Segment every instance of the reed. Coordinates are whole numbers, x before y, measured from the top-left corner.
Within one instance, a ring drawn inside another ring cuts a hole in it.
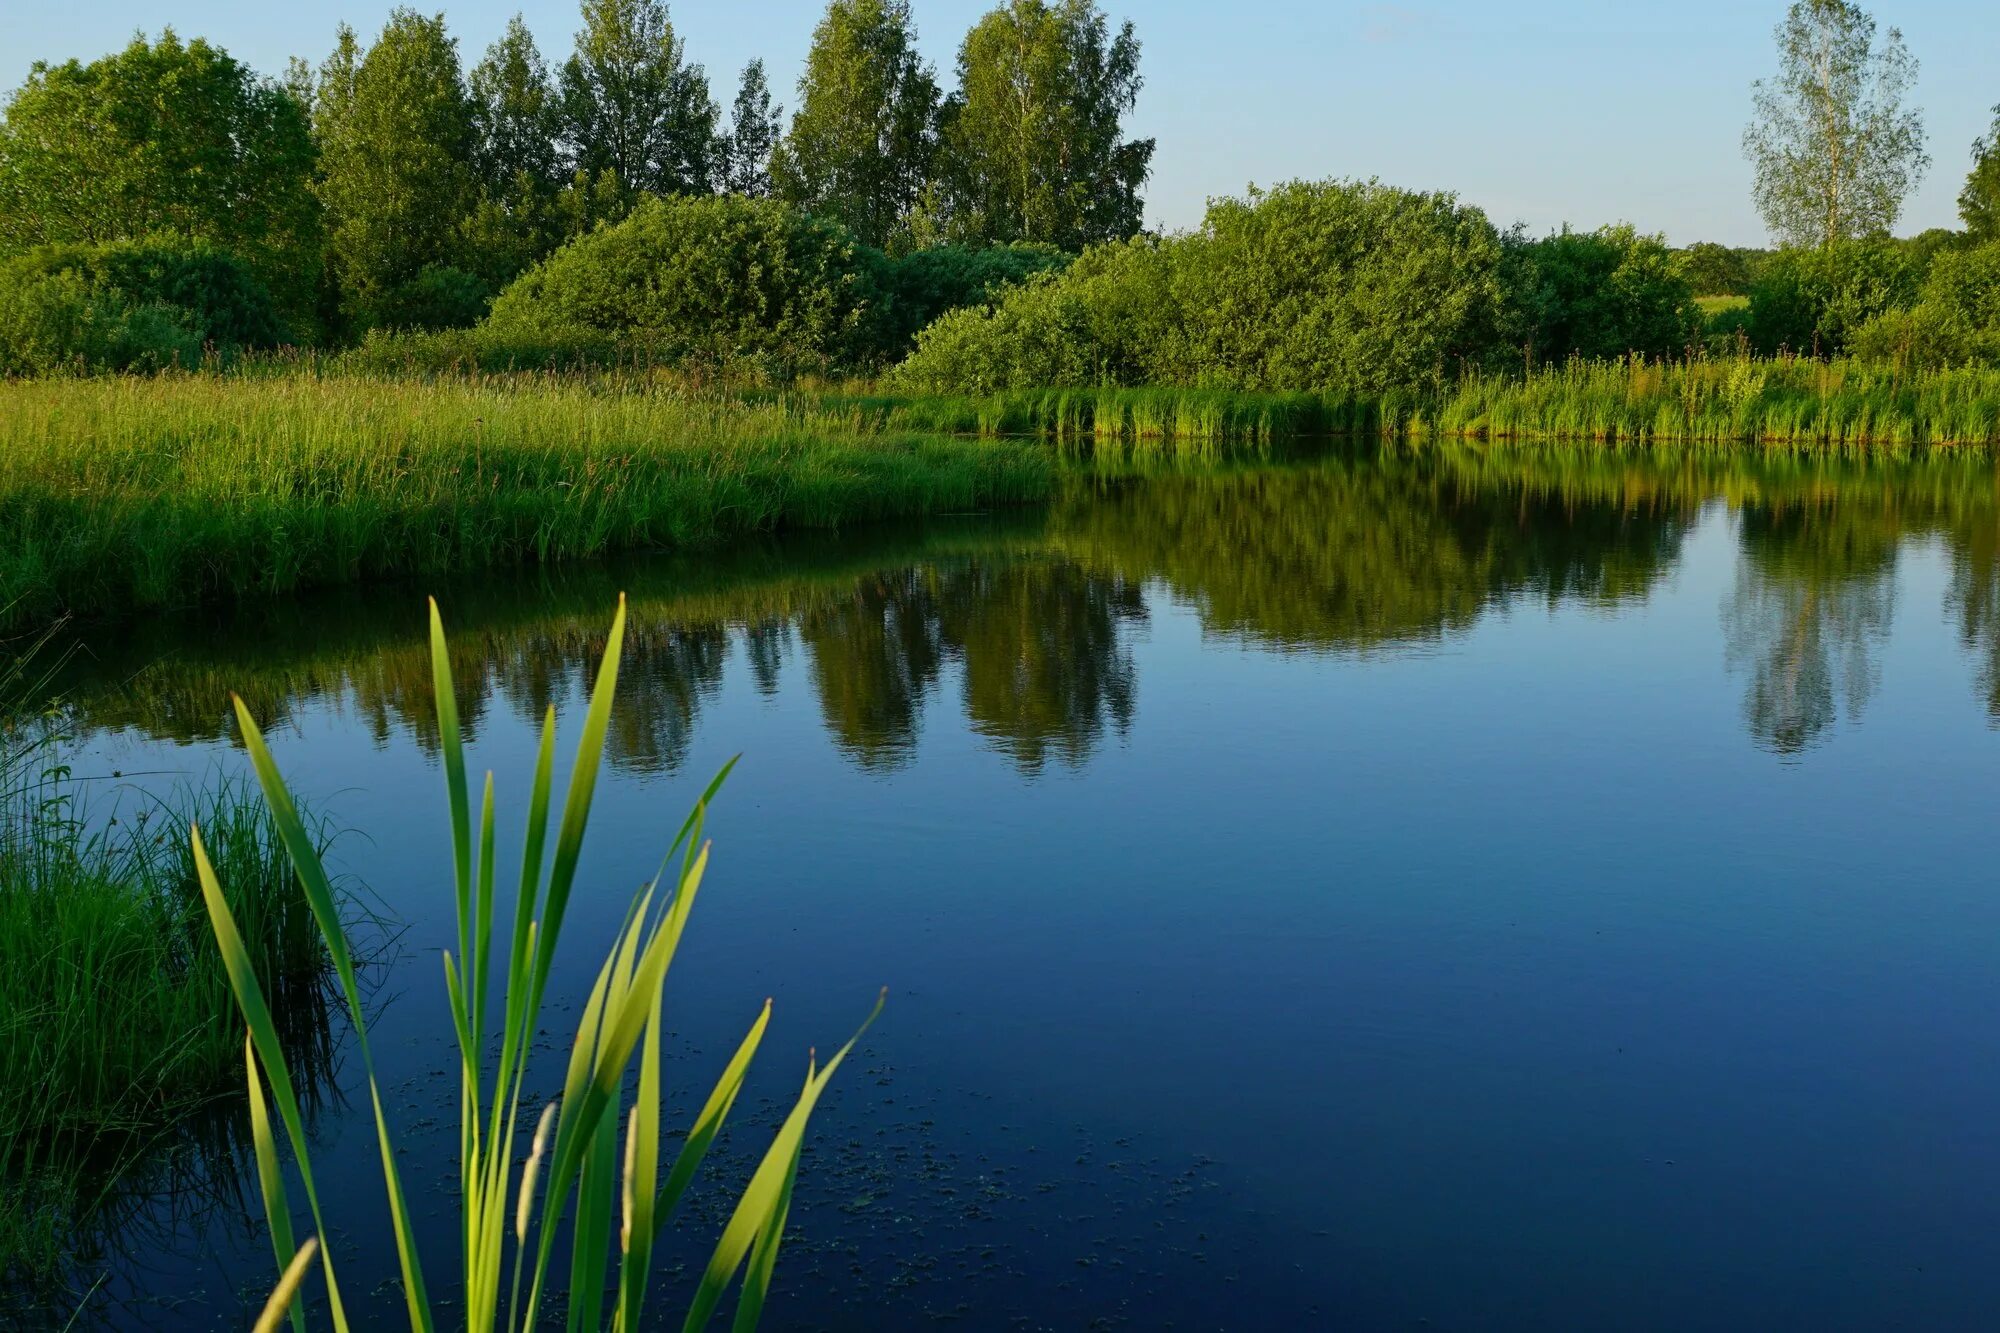
[[[706,869],[710,849],[701,837],[706,813],[728,770],[710,785],[672,843],[658,876],[635,897],[583,1007],[560,1098],[543,1110],[518,1180],[512,1179],[529,1057],[587,826],[615,690],[627,616],[622,598],[604,647],[551,852],[549,840],[556,733],[553,707],[543,719],[511,930],[494,940],[497,875],[493,775],[487,773],[475,814],[467,778],[448,646],[435,602],[431,613],[431,662],[452,845],[458,949],[444,953],[445,981],[461,1057],[460,1159],[462,1312],[450,1316],[474,1331],[536,1327],[561,1222],[571,1213],[567,1328],[641,1328],[654,1240],[687,1188],[731,1109],[769,1021],[768,999],[689,1129],[662,1181],[661,1052],[664,983]],[[279,1133],[287,1141],[315,1234],[326,1231],[297,1097],[274,1010],[197,826],[190,841],[215,937],[248,1032],[244,1052],[260,1184],[281,1280],[276,1298],[300,1331],[307,1321],[297,1273],[302,1264],[278,1150]],[[410,1328],[427,1333],[437,1324],[398,1166],[397,1139],[383,1105],[348,947],[324,870],[253,718],[239,700],[236,715],[252,765],[333,960],[369,1087]],[[859,1031],[822,1066],[809,1056],[805,1087],[743,1192],[692,1295],[683,1328],[704,1329],[741,1272],[734,1328],[752,1329],[759,1321],[781,1243],[805,1132],[815,1104],[858,1038]],[[350,1327],[331,1251],[321,1246],[318,1257],[329,1319],[342,1333]]]

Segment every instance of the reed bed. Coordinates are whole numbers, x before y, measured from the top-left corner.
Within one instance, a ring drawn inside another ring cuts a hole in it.
[[[1612,443],[1695,445],[1769,445],[1816,448],[1971,446],[2000,445],[2000,368],[1970,367],[1915,373],[1874,362],[1744,358],[1654,362],[1573,362],[1524,377],[1468,376],[1405,424],[1410,433],[1489,439],[1550,439]]]
[[[857,430],[835,414],[661,387],[606,386],[578,377],[414,381],[310,376],[252,378],[200,376],[0,382],[0,625],[42,624],[62,613],[135,614],[208,600],[294,592],[314,585],[583,558],[618,550],[692,547],[751,532],[963,509],[1042,496],[1050,484],[1051,460],[1026,442],[972,441],[886,429]]]

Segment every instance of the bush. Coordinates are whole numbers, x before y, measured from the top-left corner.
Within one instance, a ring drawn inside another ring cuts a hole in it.
[[[1062,271],[1073,257],[1052,246],[1025,242],[979,247],[939,246],[883,259],[879,283],[887,296],[877,324],[881,355],[893,361],[908,353],[917,333],[951,310],[988,304],[1009,288],[1018,286],[1038,274]]]
[[[486,314],[493,293],[479,277],[455,267],[429,264],[417,276],[391,291],[377,308],[377,327],[396,329],[435,330],[469,328]]]
[[[1438,383],[1460,358],[1486,360],[1496,353],[1503,310],[1500,238],[1483,214],[1448,195],[1411,193],[1370,182],[1292,183],[1242,200],[1217,200],[1197,233],[1156,242],[1142,238],[1093,248],[1058,276],[1043,276],[1007,293],[991,308],[954,311],[924,331],[894,378],[913,389],[982,392],[1008,388],[1146,384],[1371,393]]]
[[[114,242],[105,244],[44,246],[0,263],[0,373],[29,374],[61,369],[150,371],[199,363],[209,351],[226,358],[246,349],[275,346],[283,333],[268,292],[237,259],[204,245],[173,242]]]
[[[879,300],[875,260],[838,225],[812,219],[777,201],[720,196],[644,200],[625,221],[574,240],[522,276],[496,297],[488,325],[518,336],[549,329],[641,339],[664,361],[719,365],[748,361],[780,374],[848,368],[866,360],[872,330],[866,324]]]
[[[918,391],[987,393],[1005,389],[1165,383],[1158,353],[1173,324],[1166,247],[1142,238],[1090,248],[1062,273],[1037,274],[990,306],[967,306],[949,312],[919,333],[913,353],[890,373],[894,383]]]
[[[1712,242],[1698,242],[1675,253],[1674,258],[1696,296],[1748,296],[1771,252],[1757,249],[1728,247]]]
[[[1860,326],[1850,342],[1853,353],[1863,358],[1893,361],[1921,369],[1968,363],[2000,363],[2000,241],[1968,249],[1948,249],[1938,253],[1925,280],[1918,300],[1912,308],[1881,313]]]
[[[1834,357],[1847,351],[1850,339],[1871,319],[1915,303],[1923,275],[1923,257],[1907,245],[1884,239],[1845,242],[1825,249],[1786,249],[1773,255],[1752,291],[1748,331],[1754,348],[1769,355],[1783,350]]]
[[[1531,346],[1538,360],[1549,361],[1576,356],[1612,360],[1634,352],[1656,358],[1679,354],[1702,328],[1691,284],[1661,237],[1642,235],[1624,224],[1590,232],[1563,231],[1533,242],[1509,237],[1509,278],[1520,342]]]

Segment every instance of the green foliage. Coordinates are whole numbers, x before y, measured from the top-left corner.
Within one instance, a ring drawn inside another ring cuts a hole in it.
[[[395,329],[435,330],[470,327],[485,315],[493,292],[480,277],[451,266],[433,265],[420,270],[416,276],[387,293],[377,309],[377,326]]]
[[[323,243],[319,207],[311,189],[314,154],[303,110],[293,97],[202,40],[184,44],[170,29],[154,43],[137,36],[123,51],[89,63],[37,64],[6,106],[0,125],[0,252],[51,244],[93,243],[161,235],[214,244],[241,257],[295,321],[309,317],[317,291]]]
[[[1915,82],[1917,66],[1894,27],[1878,47],[1875,20],[1849,0],[1794,0],[1776,33],[1781,65],[1777,80],[1755,84],[1756,115],[1744,133],[1744,150],[1756,169],[1755,200],[1772,234],[1788,245],[1826,247],[1848,239],[1888,234],[1907,196],[1929,166],[1920,112],[1902,107],[1902,99]]]
[[[0,263],[0,374],[30,374],[66,369],[85,371],[155,371],[173,367],[194,368],[211,352],[227,358],[245,349],[271,347],[280,340],[281,328],[269,294],[241,262],[204,245],[165,240],[42,247]]]
[[[1151,384],[1369,393],[1437,384],[1462,360],[1494,357],[1504,314],[1501,240],[1483,214],[1448,195],[1410,193],[1371,182],[1296,183],[1211,205],[1201,232],[1179,238],[1094,247],[1063,273],[1010,290],[992,309],[968,308],[951,313],[920,334],[916,351],[896,372],[897,381],[914,389],[980,393],[1013,388]]]
[[[1138,42],[1129,21],[1112,37],[1107,19],[1092,0],[1007,0],[976,23],[958,53],[959,88],[942,106],[943,178],[924,227],[951,240],[993,242],[1034,241],[1075,252],[1092,243],[1131,237],[1143,222],[1139,190],[1150,173],[1153,140],[1122,140],[1122,119],[1132,110],[1141,86]]]
[[[782,109],[773,103],[762,60],[753,60],[743,69],[738,92],[732,106],[731,126],[723,152],[719,185],[726,191],[757,199],[772,194],[771,161],[781,135]]]
[[[518,13],[471,73],[468,80],[473,118],[475,159],[481,184],[489,192],[504,199],[528,187],[551,191],[563,183],[554,145],[561,124],[548,66]]]
[[[884,248],[907,242],[912,214],[931,175],[939,94],[932,70],[919,56],[908,0],[832,0],[816,29],[800,86],[801,104],[771,162],[770,174],[777,196],[809,212],[836,220],[866,244]]]
[[[1565,230],[1533,242],[1509,238],[1510,294],[1520,326],[1519,338],[1544,362],[1574,356],[1603,359],[1635,354],[1658,358],[1683,352],[1699,327],[1700,315],[1693,305],[1694,289],[1661,237],[1641,235],[1625,223],[1586,233]]]
[[[476,199],[474,106],[461,78],[456,41],[446,33],[441,15],[428,18],[403,7],[393,11],[374,45],[361,54],[351,31],[342,27],[336,52],[322,69],[314,127],[321,154],[320,189],[330,228],[330,258],[340,285],[342,316],[360,328],[372,327],[388,318],[399,293],[427,267],[454,263],[459,257],[459,225]]]
[[[1768,354],[1782,350],[1825,356],[1840,355],[1856,331],[1867,321],[1886,312],[1910,305],[1915,299],[1923,276],[1918,255],[1905,245],[1884,239],[1846,242],[1817,249],[1790,248],[1773,254],[1753,289],[1747,330],[1753,346]]]
[[[1909,308],[1880,313],[1857,330],[1851,345],[1856,356],[1924,369],[1971,362],[2000,366],[2000,240],[1975,247],[1941,252],[1928,270],[1917,302]]]
[[[1993,127],[1973,144],[1973,167],[1958,198],[1961,219],[1972,238],[1980,242],[2000,240],[2000,106],[1995,106]]]
[[[1038,274],[1058,272],[1070,263],[1072,257],[1050,246],[1025,243],[972,247],[942,245],[885,258],[880,281],[886,296],[886,314],[877,322],[884,352],[892,361],[908,352],[917,334],[946,312],[963,307],[982,306]]]
[[[1677,252],[1675,257],[1695,296],[1747,296],[1770,252],[1762,249],[1730,247],[1711,242],[1698,242]]]
[[[567,165],[593,177],[608,170],[629,188],[660,194],[707,192],[715,176],[718,109],[711,99],[703,68],[685,62],[684,47],[661,0],[582,0],[584,27],[576,36],[574,53],[562,67],[559,82]]]
[[[849,366],[866,356],[870,334],[866,321],[878,296],[871,259],[838,224],[809,218],[776,201],[715,196],[699,198],[646,199],[625,221],[573,241],[500,294],[493,305],[492,324],[503,330],[574,329],[612,334],[645,344],[657,360],[722,366],[749,361],[779,375]]]

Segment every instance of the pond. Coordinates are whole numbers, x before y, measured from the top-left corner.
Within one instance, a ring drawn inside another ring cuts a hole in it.
[[[2000,879],[2000,476],[1991,457],[1829,458],[1455,447],[1079,475],[1048,506],[443,588],[475,764],[518,820],[540,712],[553,703],[570,735],[618,591],[632,600],[620,701],[549,1023],[556,1044],[626,904],[712,773],[743,755],[712,817],[713,867],[670,986],[672,1112],[683,1124],[767,994],[777,1003],[739,1125],[660,1266],[661,1300],[683,1292],[807,1058],[844,1038],[886,982],[891,1000],[815,1124],[767,1328],[1615,1328],[1973,1326],[2000,1304]],[[369,969],[378,1040],[435,1289],[453,1264],[455,1076],[437,951],[452,937],[449,863],[418,588],[375,588],[212,621],[156,622],[106,645],[76,690],[81,771],[140,788],[246,768],[226,721],[228,690],[245,695],[297,789],[344,829],[334,860],[398,922]],[[99,1301],[118,1327],[239,1327],[270,1279],[253,1186],[215,1180],[196,1204],[166,1190],[105,1241],[115,1260]],[[346,1059],[315,1120],[339,1250],[374,1322],[400,1318],[365,1093]]]

